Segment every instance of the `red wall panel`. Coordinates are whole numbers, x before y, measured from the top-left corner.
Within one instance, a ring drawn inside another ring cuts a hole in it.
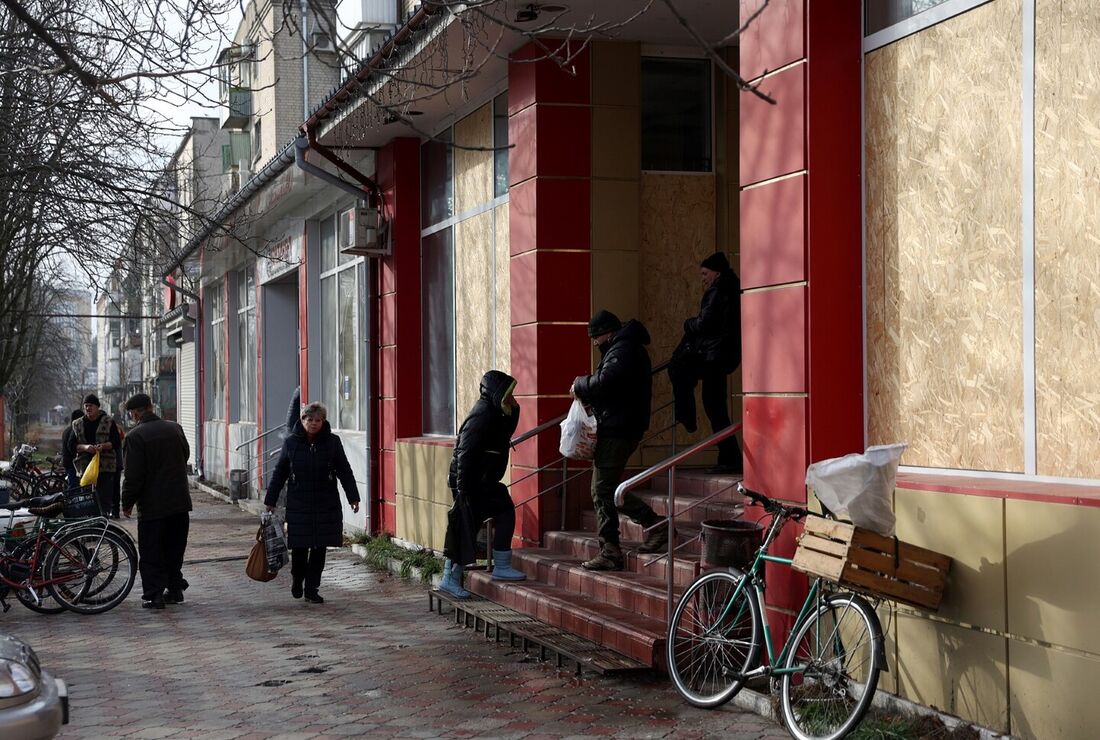
[[[397,401],[391,398],[387,398],[380,401],[381,408],[379,418],[380,427],[379,434],[379,442],[383,450],[395,451],[396,431]]]
[[[752,80],[768,71],[778,69],[805,56],[804,0],[769,0],[768,5],[740,37],[740,72],[745,79]],[[743,23],[764,4],[764,0],[742,0],[740,17]]]
[[[392,399],[397,396],[397,377],[398,373],[397,356],[397,349],[392,346],[383,346],[380,350],[379,376],[381,394],[383,398]]]
[[[746,293],[742,295],[742,344],[743,350],[742,373],[743,390],[747,393],[800,393],[806,391],[805,287],[792,286]]]
[[[535,103],[547,103],[585,105],[589,103],[589,49],[581,43],[566,46],[558,55],[571,57],[567,66],[547,57],[545,44],[538,45],[530,43],[512,54],[509,64],[509,115],[513,114]],[[559,42],[551,42],[554,46]]]
[[[773,497],[796,502],[805,502],[805,483],[807,434],[806,420],[807,400],[802,397],[750,396],[744,398],[744,426],[745,485]]]
[[[742,191],[740,195],[740,276],[742,288],[746,289],[806,280],[806,203],[805,192],[808,176],[803,175],[780,180]]]
[[[517,379],[517,388],[522,394],[555,395],[567,394],[571,383],[577,376],[588,372],[590,361],[590,346],[585,325],[547,324],[530,324],[512,327],[511,365],[513,377]]]
[[[538,319],[544,321],[587,321],[590,301],[587,291],[562,288],[571,285],[587,285],[589,281],[590,257],[589,252],[566,252],[535,250],[513,258],[511,262],[511,324],[516,325],[530,323]]]
[[[588,249],[590,245],[590,185],[588,179],[566,178],[562,179],[532,178],[510,188],[510,253],[516,255],[535,249]],[[542,213],[544,218],[538,219],[536,213]]]
[[[801,64],[765,79],[759,88],[776,100],[773,105],[751,94],[741,94],[739,155],[740,171],[740,184],[744,186],[805,169],[805,65]]]
[[[396,306],[397,302],[395,293],[389,293],[380,297],[380,345],[387,346],[396,344]]]

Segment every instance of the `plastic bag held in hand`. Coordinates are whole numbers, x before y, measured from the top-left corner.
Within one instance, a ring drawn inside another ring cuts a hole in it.
[[[596,430],[597,426],[595,417],[589,414],[580,399],[575,399],[572,404],[566,417],[561,423],[561,436],[559,451],[564,457],[577,460],[589,460],[593,459],[596,442]]]
[[[261,525],[268,571],[276,574],[288,561],[288,555],[287,546],[283,536],[281,523],[276,520],[270,512],[263,512],[261,516]]]
[[[892,498],[898,465],[907,443],[868,447],[864,454],[855,453],[813,463],[807,469],[806,484],[812,487],[819,501],[836,516],[848,519],[857,526],[888,536],[894,536],[895,516],[892,507]]]

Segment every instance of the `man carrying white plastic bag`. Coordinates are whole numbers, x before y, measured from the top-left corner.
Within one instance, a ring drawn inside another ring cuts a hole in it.
[[[595,449],[597,438],[597,422],[595,417],[589,413],[582,402],[575,398],[566,417],[560,424],[561,432],[559,452],[564,457],[576,460],[592,460]]]
[[[806,484],[812,487],[820,503],[837,517],[849,519],[854,525],[888,536],[894,536],[895,516],[892,506],[892,496],[901,455],[908,446],[904,443],[868,447],[864,454],[854,453],[841,457],[824,460],[811,464],[807,469]]]

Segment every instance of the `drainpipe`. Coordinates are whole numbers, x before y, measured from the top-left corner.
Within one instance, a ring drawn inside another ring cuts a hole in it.
[[[299,137],[295,142],[295,163],[298,168],[360,199],[371,194],[377,196],[377,187],[374,182],[342,160],[339,161],[362,182],[367,186],[361,187],[347,181],[306,160],[306,151],[310,149],[321,151],[312,146],[306,137]],[[333,153],[333,157],[339,158]]]
[[[309,51],[308,14],[308,0],[301,0],[300,5],[300,10],[301,16],[300,23],[303,53],[302,58],[303,109],[303,118],[308,118],[310,114],[309,77],[309,63],[308,65]]]
[[[202,392],[203,358],[196,352],[195,379],[195,386],[196,400],[195,409],[196,413],[195,424],[195,438],[198,449],[193,452],[196,462],[196,473],[200,473],[203,469],[203,425],[200,411],[201,407],[199,401]],[[166,274],[161,277],[162,284],[194,300],[196,307],[196,328],[201,336],[202,328],[202,303],[200,297],[195,293],[177,284],[169,282]],[[199,347],[199,336],[196,336],[195,342]]]

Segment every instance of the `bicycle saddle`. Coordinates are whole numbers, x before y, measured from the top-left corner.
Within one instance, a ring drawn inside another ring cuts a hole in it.
[[[31,510],[31,514],[38,514],[33,509],[44,509],[54,504],[63,504],[64,495],[63,491],[58,493],[35,497],[15,502],[0,504],[0,510],[7,510],[12,511],[24,508]]]

